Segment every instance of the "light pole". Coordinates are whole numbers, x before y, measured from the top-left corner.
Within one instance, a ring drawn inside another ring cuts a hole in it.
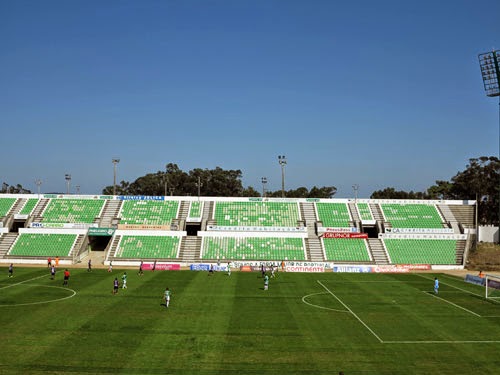
[[[165,196],[169,195],[168,194],[168,165],[166,165],[165,168],[165,182],[164,180],[165,186]]]
[[[116,194],[116,171],[117,165],[120,161],[120,158],[112,158],[113,168],[113,196],[117,195]]]
[[[279,155],[278,157],[278,161],[281,167],[282,175],[282,198],[286,197],[285,196],[285,167],[287,163],[286,157],[283,155]]]
[[[71,194],[70,193],[70,186],[71,178],[71,174],[65,174],[65,178],[67,187],[67,195]]]
[[[357,184],[356,184],[352,185],[352,186],[354,193],[355,199],[355,203],[357,203],[358,195],[359,185]]]
[[[265,197],[266,189],[267,179],[266,177],[262,177],[261,179],[262,185],[262,195],[263,199]]]
[[[198,191],[198,200],[200,199],[201,191],[201,187],[204,185],[201,183],[201,179],[199,175],[198,177],[198,182],[196,184]]]
[[[80,185],[76,185],[75,187],[76,189],[76,193],[79,194],[80,194]]]
[[[35,179],[35,183],[37,187],[38,197],[39,199],[40,197],[40,188],[42,184],[42,180],[40,179]]]
[[[494,50],[494,51],[483,53],[478,55],[482,77],[485,91],[487,96],[492,97],[499,96],[499,132],[500,130],[500,50]],[[499,206],[498,225],[500,231],[500,196],[499,199]],[[499,138],[499,160],[500,158],[500,136]],[[476,200],[476,206],[478,203]],[[499,236],[499,242],[500,240],[500,234]],[[476,237],[478,234],[476,232]]]

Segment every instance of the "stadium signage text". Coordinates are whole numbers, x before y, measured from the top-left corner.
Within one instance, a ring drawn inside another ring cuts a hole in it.
[[[416,233],[435,234],[444,233],[453,234],[454,230],[451,228],[386,228],[386,233]]]
[[[164,196],[118,196],[118,199],[121,200],[151,200],[162,201],[164,200]]]
[[[169,225],[156,225],[126,224],[118,224],[118,229],[123,230],[163,230],[167,231],[171,229]]]
[[[153,266],[155,271],[156,270],[179,270],[181,269],[180,264],[160,263],[156,263],[156,265],[153,264],[155,263],[143,263],[143,270],[153,270]]]
[[[227,231],[250,232],[248,231],[257,232],[306,232],[308,228],[304,227],[275,227],[277,226],[269,227],[243,226],[219,226],[207,225],[207,231]]]
[[[114,234],[115,230],[114,228],[89,228],[88,235],[91,236],[111,236]]]
[[[355,227],[318,227],[318,233],[328,232],[343,233],[354,233],[358,232],[358,229]]]
[[[348,273],[368,273],[372,272],[371,267],[355,266],[334,266],[333,268],[333,272]]]
[[[324,272],[326,268],[322,267],[302,266],[286,266],[285,268],[286,272],[300,272],[317,273]]]
[[[99,225],[96,223],[50,223],[34,222],[29,226],[32,228],[54,228],[75,229],[87,229],[93,227],[95,228]]]
[[[208,264],[191,264],[190,266],[190,270],[193,271],[209,271],[210,269],[210,265]]]
[[[346,233],[330,232],[326,232],[321,236],[324,238],[358,238],[367,239],[369,234],[365,233]]]

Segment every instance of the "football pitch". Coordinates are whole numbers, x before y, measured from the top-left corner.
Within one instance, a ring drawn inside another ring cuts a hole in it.
[[[265,291],[260,273],[233,272],[231,276],[221,272],[210,276],[206,272],[176,271],[147,272],[139,277],[136,269],[118,270],[109,273],[104,269],[72,269],[68,287],[62,285],[62,270],[51,280],[47,268],[15,268],[14,277],[7,278],[7,268],[2,268],[3,274],[0,280],[0,374],[7,374],[296,374],[384,374],[500,374],[500,303],[484,299],[483,288],[446,274],[354,274],[322,273],[314,274],[280,273],[270,281],[269,290]],[[125,270],[128,276],[128,288],[112,294],[114,277],[120,280]],[[168,286],[172,293],[169,309],[163,305],[163,292]],[[436,275],[441,283],[438,296],[433,294],[433,280]]]

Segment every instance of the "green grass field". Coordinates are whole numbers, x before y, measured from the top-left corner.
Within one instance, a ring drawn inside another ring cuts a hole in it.
[[[176,271],[147,272],[141,277],[133,270],[128,269],[128,289],[112,295],[112,281],[124,272],[116,269],[111,274],[100,268],[89,273],[84,269],[73,269],[68,288],[62,288],[62,271],[53,282],[45,268],[16,268],[12,279],[4,266],[0,284],[0,374],[7,374],[260,374],[336,374],[342,370],[346,374],[500,374],[500,303],[484,300],[484,289],[448,275],[439,275],[441,286],[439,296],[432,295],[434,274],[279,274],[271,280],[269,291],[264,291],[260,274],[235,272],[229,277],[221,272],[209,277],[206,272]],[[170,308],[161,307],[163,291],[167,286],[173,291]]]

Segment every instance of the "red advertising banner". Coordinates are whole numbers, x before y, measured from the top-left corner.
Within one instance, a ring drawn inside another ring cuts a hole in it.
[[[372,272],[379,273],[406,273],[415,270],[430,270],[432,267],[428,264],[397,264],[393,265],[386,265],[372,266]]]
[[[341,232],[325,232],[322,237],[325,238],[358,238],[367,239],[369,234],[365,233],[355,233],[349,232],[351,233]]]
[[[155,270],[159,270],[157,271],[164,270],[179,270],[181,269],[180,264],[174,264],[160,263],[156,263]],[[143,270],[153,270],[154,263],[143,263]]]

